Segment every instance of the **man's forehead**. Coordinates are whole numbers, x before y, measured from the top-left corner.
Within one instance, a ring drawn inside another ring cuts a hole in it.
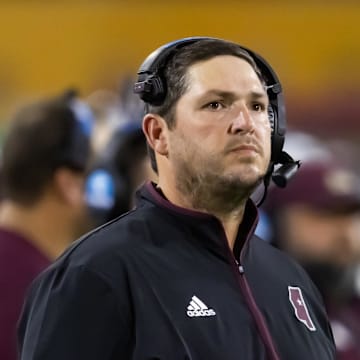
[[[222,80],[216,81],[208,80],[204,81],[194,78],[188,82],[187,89],[183,95],[186,96],[186,94],[193,97],[206,98],[217,97],[221,98],[234,99],[245,96],[257,100],[268,100],[268,95],[266,89],[259,79],[242,82],[236,81],[227,82]]]
[[[243,58],[231,55],[217,55],[209,58],[198,60],[194,62],[188,66],[188,70],[193,69],[206,67],[210,66],[219,65],[230,62],[234,63],[238,62],[241,63],[245,63],[251,66],[251,65],[248,61]]]
[[[226,91],[228,85],[251,86],[254,92],[261,94],[263,96],[266,91],[264,86],[258,75],[252,65],[242,58],[229,55],[217,56],[210,59],[195,63],[189,67],[185,75],[187,79],[188,87],[201,86],[208,89],[210,92],[213,89],[217,89]]]

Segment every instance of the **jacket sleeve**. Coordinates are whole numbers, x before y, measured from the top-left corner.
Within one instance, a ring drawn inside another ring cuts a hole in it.
[[[80,266],[64,270],[60,268],[44,273],[33,286],[24,307],[18,330],[20,360],[76,360],[83,359],[90,360],[125,359],[130,359],[131,347],[131,328],[129,296],[126,290],[126,280],[124,279],[123,296],[117,295],[103,276]]]

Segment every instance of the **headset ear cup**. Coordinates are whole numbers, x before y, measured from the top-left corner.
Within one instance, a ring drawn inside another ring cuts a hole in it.
[[[271,131],[271,158],[273,162],[276,162],[277,155],[276,142],[276,128],[275,130],[276,122],[276,115],[274,111],[273,106],[270,104],[269,103],[268,110],[268,118],[270,123]]]
[[[153,85],[152,84],[153,91],[151,104],[156,105],[162,104],[166,96],[165,87],[163,83],[163,80],[158,76],[153,76],[151,80]]]
[[[142,99],[146,102],[152,105],[160,105],[163,101],[164,100],[166,95],[165,92],[165,87],[164,87],[162,79],[158,76],[154,75],[152,75],[145,81],[148,85],[144,88],[149,90],[143,92],[142,95]]]
[[[148,77],[135,83],[134,88],[134,92],[139,95],[140,98],[147,104],[156,105],[160,105],[164,101],[166,94],[165,85],[164,87],[163,80],[157,75],[149,75]]]
[[[279,124],[280,119],[278,115],[276,106],[270,104],[268,108],[268,115],[271,128],[271,161],[275,164],[279,163],[282,156],[282,151],[284,143],[284,134],[282,131],[281,124]]]
[[[274,134],[275,128],[275,114],[272,106],[269,103],[268,110],[268,116],[271,128],[271,133],[272,139]]]

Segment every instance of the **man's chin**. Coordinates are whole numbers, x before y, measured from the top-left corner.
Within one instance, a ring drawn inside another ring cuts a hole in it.
[[[258,187],[262,180],[262,177],[258,176],[254,177],[247,176],[249,177],[234,177],[230,176],[232,177],[223,177],[219,183],[218,182],[218,186],[225,188],[235,193],[241,192],[243,194],[249,194],[249,195]]]
[[[265,175],[259,172],[259,171],[248,172],[246,172],[248,173],[240,172],[237,174],[230,174],[230,175],[226,177],[228,179],[229,183],[233,183],[240,187],[249,188],[257,187],[262,180],[264,176]]]

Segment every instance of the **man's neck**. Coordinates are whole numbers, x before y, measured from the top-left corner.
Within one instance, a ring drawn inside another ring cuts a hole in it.
[[[48,259],[53,260],[61,254],[71,241],[71,231],[66,225],[62,223],[61,219],[55,211],[45,204],[41,204],[30,207],[21,206],[10,201],[4,201],[0,206],[0,227],[17,232],[22,235]]]
[[[224,229],[230,249],[233,249],[240,224],[242,223],[245,208],[246,200],[239,200],[236,204],[232,206],[225,200],[210,196],[206,199],[194,199],[193,194],[183,194],[175,188],[167,185],[169,185],[165,182],[157,184],[166,198],[172,203],[178,206],[189,209],[199,211],[210,214],[219,219]]]
[[[223,226],[230,249],[233,251],[238,232],[239,228],[239,227],[243,219],[244,211],[244,207],[242,207],[239,211],[232,213],[225,217],[220,216],[222,215],[217,216],[215,215],[221,222]]]

